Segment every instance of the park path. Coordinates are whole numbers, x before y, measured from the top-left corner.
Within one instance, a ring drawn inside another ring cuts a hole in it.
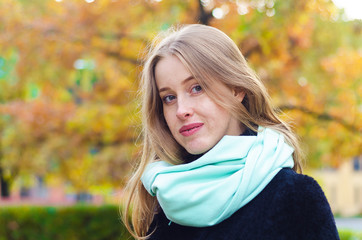
[[[354,231],[358,231],[362,232],[362,218],[335,218],[337,227],[339,229],[349,229]]]

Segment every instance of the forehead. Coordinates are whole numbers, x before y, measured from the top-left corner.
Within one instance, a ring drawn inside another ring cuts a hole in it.
[[[161,58],[155,67],[155,77],[156,83],[158,88],[161,88],[165,86],[180,83],[188,78],[193,75],[190,72],[179,59],[179,58],[173,55],[168,55],[168,56]]]

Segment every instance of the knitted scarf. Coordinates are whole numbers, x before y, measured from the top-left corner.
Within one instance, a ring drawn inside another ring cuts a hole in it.
[[[211,226],[223,221],[258,195],[282,168],[292,168],[294,164],[292,154],[294,150],[285,141],[283,135],[271,129],[259,127],[258,136],[225,136],[211,149],[198,159],[190,163],[177,165],[172,165],[163,161],[154,162],[149,164],[141,178],[144,186],[152,196],[156,196],[160,205],[168,219],[181,225],[199,227]]]

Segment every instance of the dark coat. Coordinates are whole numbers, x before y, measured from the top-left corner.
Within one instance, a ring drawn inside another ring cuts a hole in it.
[[[314,179],[305,175],[295,173],[292,169],[282,169],[258,196],[236,212],[229,218],[214,226],[208,227],[192,227],[182,226],[169,221],[161,210],[155,217],[150,227],[150,231],[155,230],[149,239],[162,240],[182,240],[266,240],[299,240],[334,240],[339,238],[333,215],[326,198],[321,188]]]

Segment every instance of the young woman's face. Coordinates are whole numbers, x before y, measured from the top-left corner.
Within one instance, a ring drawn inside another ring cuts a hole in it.
[[[163,103],[163,107],[164,117],[171,132],[176,141],[187,150],[190,154],[198,154],[206,152],[214,146],[225,135],[240,135],[243,130],[239,121],[236,119],[223,108],[215,103],[204,91],[198,83],[177,57],[171,55],[161,59],[157,64],[155,70],[155,74],[156,82],[160,97]],[[242,101],[242,96],[237,96]],[[230,89],[230,94],[234,93]]]

